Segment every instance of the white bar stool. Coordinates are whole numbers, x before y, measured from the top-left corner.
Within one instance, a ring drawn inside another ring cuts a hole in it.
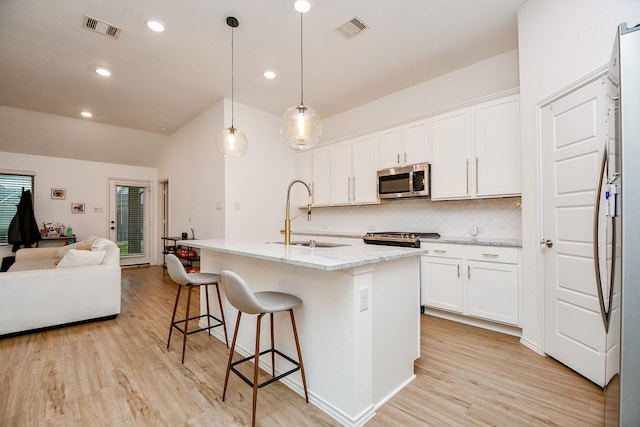
[[[225,270],[221,273],[222,283],[225,288],[227,298],[231,304],[238,310],[238,314],[226,371],[222,400],[225,400],[230,370],[234,372],[249,385],[253,388],[252,427],[255,426],[257,395],[257,390],[299,370],[301,375],[306,400],[308,404],[308,395],[305,374],[294,316],[293,308],[302,303],[301,299],[293,295],[272,291],[252,292],[246,283],[240,276],[233,272]],[[298,362],[274,348],[274,337],[273,314],[281,311],[289,311],[298,357]],[[233,363],[233,355],[242,313],[257,315],[256,328],[255,354],[237,361]],[[270,314],[271,338],[271,348],[260,352],[260,329],[262,317],[268,313]],[[259,356],[271,352],[272,372],[272,378],[258,384]],[[275,377],[275,354],[282,357],[294,365],[294,368]],[[249,360],[254,360],[253,382],[247,378],[234,367]]]
[[[194,333],[205,331],[211,336],[211,329],[219,326],[223,327],[226,345],[228,348],[228,340],[224,315],[218,284],[220,281],[220,275],[207,273],[186,273],[185,269],[181,261],[174,254],[168,254],[166,257],[167,270],[171,279],[179,285],[172,316],[167,345],[167,349],[169,349],[172,332],[174,328],[183,333],[182,364],[184,364],[187,336]],[[190,308],[192,288],[196,286],[204,286],[206,299],[206,314],[190,317]],[[176,321],[175,319],[182,286],[186,286],[188,290],[188,296],[185,319]],[[221,319],[210,314],[208,289],[209,285],[215,286],[219,304]],[[198,319],[207,317],[207,328],[200,328],[190,331],[188,329],[189,321]],[[178,325],[184,322],[184,329]],[[212,325],[210,320],[213,319],[216,323]]]

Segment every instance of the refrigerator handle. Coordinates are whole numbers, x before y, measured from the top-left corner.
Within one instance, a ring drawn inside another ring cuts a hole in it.
[[[610,320],[610,313],[605,309],[604,297],[602,289],[600,265],[599,242],[599,228],[600,206],[600,202],[602,191],[603,182],[607,164],[607,160],[608,154],[606,146],[604,147],[603,154],[597,187],[594,207],[593,228],[593,256],[597,291],[601,315],[604,325],[605,333],[608,333]],[[613,281],[611,284],[611,290],[613,287]],[[611,263],[615,265],[615,260]]]

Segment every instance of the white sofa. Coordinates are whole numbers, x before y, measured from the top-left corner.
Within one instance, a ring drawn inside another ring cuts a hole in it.
[[[119,247],[109,239],[93,238],[62,248],[29,248],[17,250],[15,263],[10,267],[8,272],[0,273],[0,336],[19,333],[94,319],[115,318],[121,311],[121,269],[119,263]],[[90,263],[95,265],[73,266]],[[91,261],[81,261],[90,257]]]

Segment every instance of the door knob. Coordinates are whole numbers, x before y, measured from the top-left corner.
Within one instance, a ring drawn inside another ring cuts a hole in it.
[[[541,245],[545,245],[549,248],[551,248],[553,245],[553,241],[549,239],[542,239],[540,242]]]

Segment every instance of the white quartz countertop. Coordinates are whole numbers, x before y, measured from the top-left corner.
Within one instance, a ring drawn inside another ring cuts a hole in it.
[[[332,271],[357,267],[418,255],[425,253],[427,249],[363,244],[365,243],[355,240],[349,246],[331,247],[327,248],[319,247],[313,248],[292,245],[287,247],[282,243],[249,240],[204,239],[179,241],[177,243],[185,246],[242,256],[321,270]]]

